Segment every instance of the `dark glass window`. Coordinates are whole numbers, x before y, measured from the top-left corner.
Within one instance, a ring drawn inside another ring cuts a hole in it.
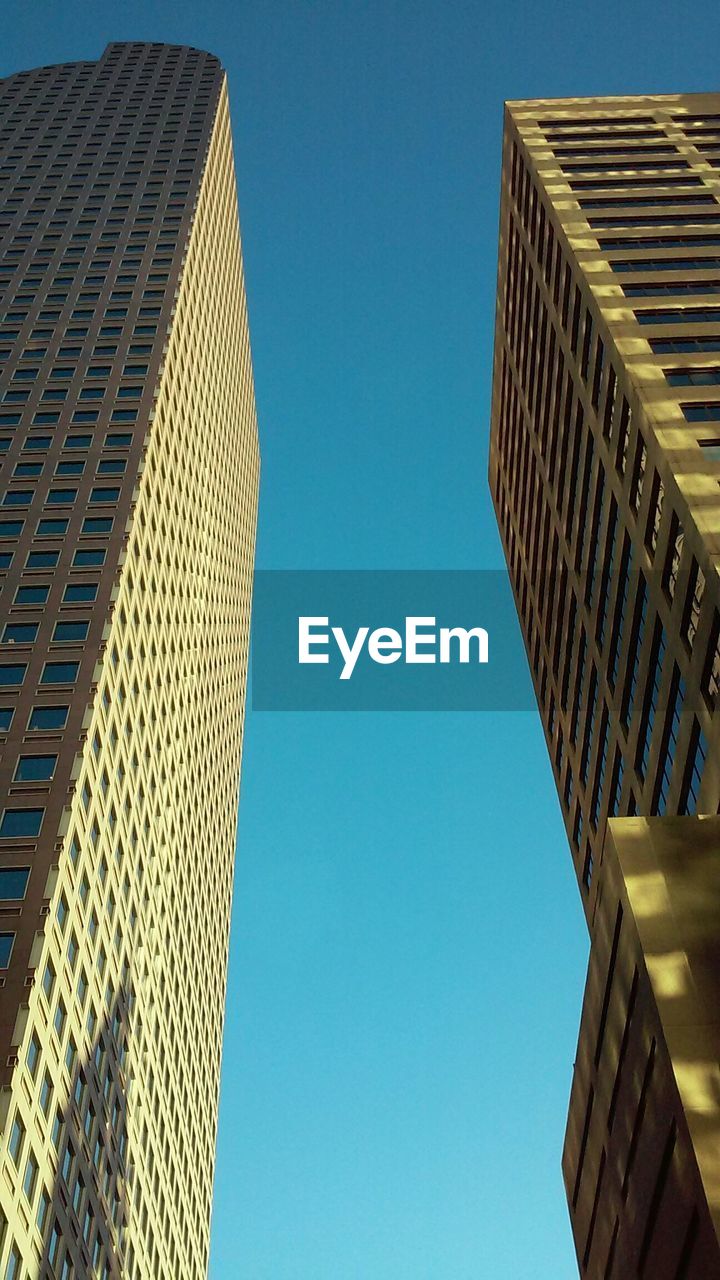
[[[33,551],[29,552],[26,563],[26,568],[33,569],[53,567],[57,564],[59,557],[59,551],[55,550],[45,550],[43,551]]]
[[[2,867],[0,871],[0,900],[7,901],[19,901],[24,898],[30,871],[29,867]]]
[[[75,642],[82,641],[86,638],[88,627],[88,621],[83,621],[72,620],[70,621],[60,621],[56,623],[53,635],[53,641],[60,642]]]
[[[21,809],[6,809],[0,822],[0,838],[34,838],[39,834],[45,809],[39,808],[23,808]]]
[[[37,706],[32,709],[28,724],[28,730],[55,730],[64,728],[66,723],[69,709],[67,705],[53,705],[49,706]]]
[[[74,603],[91,602],[96,599],[97,591],[97,584],[91,583],[71,583],[66,586],[63,598],[64,603]]]
[[[27,668],[27,664],[0,664],[0,687],[15,687],[21,685],[23,682]]]
[[[76,679],[79,666],[79,662],[49,662],[45,664],[40,683],[43,684],[60,684],[73,683]]]
[[[36,639],[38,628],[38,623],[7,623],[2,634],[2,644],[15,643],[20,644],[31,643]]]
[[[687,421],[694,422],[720,421],[720,403],[698,402],[681,404],[682,412]]]
[[[39,520],[37,527],[37,534],[45,536],[58,536],[63,535],[68,529],[68,519],[56,519],[48,518]]]
[[[50,781],[53,776],[57,761],[57,755],[34,755],[20,756],[14,776],[14,782]]]
[[[17,605],[21,605],[42,604],[46,602],[49,590],[49,585],[34,584],[21,586],[17,589],[14,602]]]

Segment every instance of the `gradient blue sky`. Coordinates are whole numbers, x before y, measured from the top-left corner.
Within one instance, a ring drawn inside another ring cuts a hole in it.
[[[211,1280],[571,1280],[576,1274],[559,1166],[585,966],[586,940],[546,754],[536,715],[250,715],[247,727],[211,1264]],[[503,98],[717,88],[720,10],[710,3],[451,3],[434,0],[357,0],[345,3],[127,0],[116,6],[79,0],[9,0],[3,5],[0,74],[52,61],[97,57],[110,39],[168,40],[210,48],[229,71],[263,461],[258,563],[267,568],[476,568],[501,564],[485,477]]]

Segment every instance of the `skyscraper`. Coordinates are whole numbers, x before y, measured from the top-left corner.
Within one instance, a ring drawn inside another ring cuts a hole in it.
[[[44,1275],[200,1278],[207,1266],[258,481],[258,450],[226,83],[217,59],[190,48],[151,44],[110,44],[100,60],[39,68],[0,81],[0,459],[0,730],[0,1276],[8,1280]]]
[[[490,483],[591,941],[591,956],[573,1084],[563,1165],[579,1267],[586,1277],[686,1280],[720,1276],[720,876],[720,754],[718,746],[720,655],[720,94],[524,101],[506,105],[491,442]]]

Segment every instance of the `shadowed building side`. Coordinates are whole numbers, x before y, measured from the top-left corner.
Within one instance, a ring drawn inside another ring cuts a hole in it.
[[[719,1274],[718,1245],[720,1222],[720,927],[720,817],[613,820],[608,825],[602,868],[602,890],[595,921],[563,1159],[563,1171],[583,1268],[589,1275],[647,1276],[657,1280],[706,1280]]]
[[[592,947],[565,1158],[571,1217],[581,1273],[606,1280],[656,1275],[659,1256],[669,1280],[720,1273],[720,1252],[698,1142],[681,1082],[681,1060],[668,1041],[668,1011],[651,981],[646,932],[632,924],[638,904],[604,866],[605,848],[611,865],[624,820],[640,814],[659,824],[685,814],[683,848],[688,857],[702,842],[699,814],[715,815],[720,807],[720,647],[720,94],[518,101],[506,104],[491,433],[490,484]],[[638,1121],[642,1081],[652,1043],[654,1091],[623,1193],[618,1165]],[[635,1092],[617,1095],[613,1134],[608,1132],[609,1081],[632,1079]],[[661,1193],[675,1178],[680,1160],[688,1198]],[[622,975],[603,1004],[607,972],[618,962]],[[613,914],[625,890],[629,894],[621,932]],[[707,1122],[715,1127],[720,1100],[713,1091]],[[670,1235],[685,1242],[680,1254],[660,1245]],[[669,907],[658,927],[671,930]],[[652,866],[651,841],[640,852]]]

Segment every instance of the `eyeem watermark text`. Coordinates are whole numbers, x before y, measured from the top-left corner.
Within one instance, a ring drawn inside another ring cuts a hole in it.
[[[534,697],[512,592],[506,571],[259,570],[254,577],[251,695],[255,711],[515,711],[534,707]]]
[[[332,644],[336,645],[343,662],[339,678],[348,681],[352,676],[359,658],[365,650],[369,659],[378,664],[387,665],[402,661],[408,664],[488,663],[489,658],[489,635],[485,628],[437,627],[435,616],[406,616],[403,632],[391,627],[381,627],[371,630],[369,626],[362,626],[347,635],[343,626],[330,626],[329,616],[299,616],[298,621],[298,663],[303,664],[329,664]]]

